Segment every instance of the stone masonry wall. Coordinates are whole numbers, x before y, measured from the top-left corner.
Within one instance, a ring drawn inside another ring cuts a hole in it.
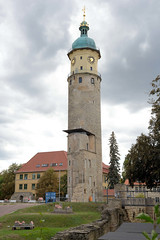
[[[127,217],[125,210],[124,210],[121,208],[110,208],[110,206],[107,206],[102,212],[101,219],[93,222],[89,224],[85,224],[74,228],[70,228],[70,229],[63,232],[61,232],[57,233],[54,237],[51,238],[51,240],[96,240],[100,237],[106,233],[110,231],[114,231],[120,226],[123,221],[127,221],[128,220]]]

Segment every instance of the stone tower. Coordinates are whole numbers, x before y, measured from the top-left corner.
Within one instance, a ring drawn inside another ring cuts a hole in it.
[[[74,41],[72,45],[72,49],[69,51],[68,56],[71,62],[71,71],[67,80],[68,82],[68,130],[64,131],[68,133],[68,196],[70,201],[84,202],[93,201],[102,201],[102,165],[101,142],[101,118],[100,95],[100,89],[101,77],[98,71],[98,60],[101,58],[100,51],[96,46],[94,40],[88,37],[89,26],[85,20],[85,9],[84,11],[83,20],[79,28],[81,33],[79,38]]]

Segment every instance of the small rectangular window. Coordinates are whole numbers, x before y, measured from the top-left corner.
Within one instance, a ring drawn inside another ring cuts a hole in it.
[[[35,190],[35,184],[32,184],[32,190]]]
[[[20,179],[23,179],[23,174],[20,174]]]
[[[22,190],[22,184],[19,184],[19,190]]]
[[[40,178],[40,174],[38,173],[37,175],[37,179],[39,179]]]
[[[40,167],[40,164],[37,164],[36,166],[37,168]]]
[[[32,174],[32,179],[35,179],[36,178],[36,174]]]
[[[80,59],[82,59],[82,56],[80,56]]]
[[[71,161],[69,159],[69,164],[68,162],[69,166],[71,165]]]
[[[90,67],[91,72],[92,71],[92,67]]]
[[[24,179],[27,180],[28,178],[28,174],[24,174]]]
[[[82,83],[82,77],[79,77],[79,83]]]
[[[24,184],[24,190],[27,190],[27,184]]]
[[[83,66],[80,66],[80,70],[83,70]]]
[[[63,163],[59,163],[59,166],[63,166]]]
[[[88,151],[88,142],[86,146],[87,148]]]
[[[94,84],[94,78],[91,78],[91,84]]]
[[[42,164],[42,167],[48,167],[49,164]]]
[[[70,80],[69,84],[72,85],[72,80]]]
[[[50,166],[57,166],[59,164],[55,163],[51,163]]]

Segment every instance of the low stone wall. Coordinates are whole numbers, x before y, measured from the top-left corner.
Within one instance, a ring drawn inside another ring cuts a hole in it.
[[[121,208],[110,208],[109,206],[103,210],[102,213],[101,219],[93,222],[90,224],[86,224],[73,228],[71,228],[63,232],[61,232],[57,233],[54,237],[51,238],[51,240],[96,240],[100,237],[106,233],[110,231],[114,231],[120,226],[123,221],[127,221],[128,220],[127,217],[125,210],[124,210]],[[113,204],[114,203],[110,204],[113,205]]]

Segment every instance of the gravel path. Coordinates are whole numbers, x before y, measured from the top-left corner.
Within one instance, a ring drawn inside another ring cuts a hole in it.
[[[33,203],[35,204],[29,203],[16,203],[12,204],[8,203],[6,204],[0,204],[0,217],[7,214],[11,213],[19,209],[22,209],[28,207],[34,206],[37,204]]]

